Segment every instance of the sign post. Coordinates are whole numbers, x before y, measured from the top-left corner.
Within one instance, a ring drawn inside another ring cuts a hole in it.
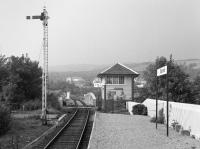
[[[156,130],[157,128],[157,120],[158,118],[157,119],[158,115],[157,117],[158,105],[158,77],[156,77]]]
[[[166,74],[166,79],[167,87],[166,91],[167,99],[167,137],[169,134],[169,106],[168,93],[168,74]]]
[[[107,112],[106,101],[107,100],[106,97],[106,84],[104,84],[104,112]]]
[[[162,67],[158,69],[157,70],[157,83],[156,87],[157,85],[156,98],[156,130],[157,128],[157,117],[158,103],[158,77],[164,75],[166,75],[166,91],[167,101],[166,99],[167,104],[166,108],[167,108],[166,112],[167,120],[167,137],[169,134],[169,115],[168,106],[169,108],[168,104],[169,100],[168,99],[168,75],[167,70],[168,72],[167,66],[163,66],[165,67]]]
[[[101,88],[105,85],[98,79],[97,79],[93,81],[94,87],[99,89],[98,100],[97,102],[96,100],[96,106],[100,109],[102,109],[102,97],[100,100],[101,92]],[[100,101],[101,99],[101,103]]]

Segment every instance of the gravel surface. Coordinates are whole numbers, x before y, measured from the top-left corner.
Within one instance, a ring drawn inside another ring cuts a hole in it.
[[[165,125],[158,125],[158,130],[155,129],[155,123],[151,123],[149,117],[145,116],[132,115],[114,114],[99,113],[97,112],[93,131],[92,136],[90,143],[90,149],[200,149],[200,141],[191,138],[187,136],[183,136],[172,129],[169,130],[169,137],[166,137],[166,129]]]

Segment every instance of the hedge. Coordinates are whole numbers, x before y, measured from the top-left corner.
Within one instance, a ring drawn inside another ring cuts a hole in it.
[[[136,104],[138,105],[134,105],[132,109],[133,114],[136,115],[148,115],[148,111],[146,106],[142,104]]]

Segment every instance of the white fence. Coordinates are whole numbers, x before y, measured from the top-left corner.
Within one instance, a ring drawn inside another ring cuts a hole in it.
[[[174,102],[169,102],[169,124],[171,124],[174,120],[178,122],[185,130],[191,130],[191,135],[193,135],[197,138],[200,138],[200,105],[189,104]],[[155,116],[156,112],[156,100],[152,99],[147,99],[141,104],[144,104],[148,109],[148,115],[151,117]],[[164,101],[158,100],[158,112],[162,107],[164,110],[165,118],[166,116],[166,101]],[[132,113],[132,108],[135,104],[139,104],[135,102],[127,102],[126,105],[127,108],[130,113],[131,115]]]

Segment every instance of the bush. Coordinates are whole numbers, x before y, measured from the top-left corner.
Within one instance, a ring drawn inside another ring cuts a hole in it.
[[[141,104],[136,104],[138,105],[134,105],[132,109],[133,114],[136,115],[134,114],[139,115],[148,115],[147,107],[145,105]]]
[[[172,120],[174,121],[171,123],[172,128],[175,129],[175,126],[179,124],[176,120]]]
[[[37,99],[33,100],[31,100],[23,104],[24,108],[24,110],[30,111],[35,110],[41,109],[42,106],[41,103],[42,105],[41,100]]]
[[[164,109],[163,108],[159,110],[159,113],[157,119],[157,123],[164,124],[165,118],[164,113]],[[152,117],[150,121],[154,123],[156,122],[156,117]]]
[[[151,121],[149,122],[156,123],[156,117],[155,116],[151,118],[150,120]]]
[[[61,110],[62,109],[58,100],[58,98],[55,94],[51,93],[52,94],[48,94],[47,98],[47,102],[48,106],[54,108],[58,110]]]
[[[180,131],[182,127],[180,124],[177,124],[175,127],[176,132],[180,132]]]
[[[9,108],[5,105],[0,105],[0,135],[4,134],[5,132],[9,130],[11,121],[11,113]]]

